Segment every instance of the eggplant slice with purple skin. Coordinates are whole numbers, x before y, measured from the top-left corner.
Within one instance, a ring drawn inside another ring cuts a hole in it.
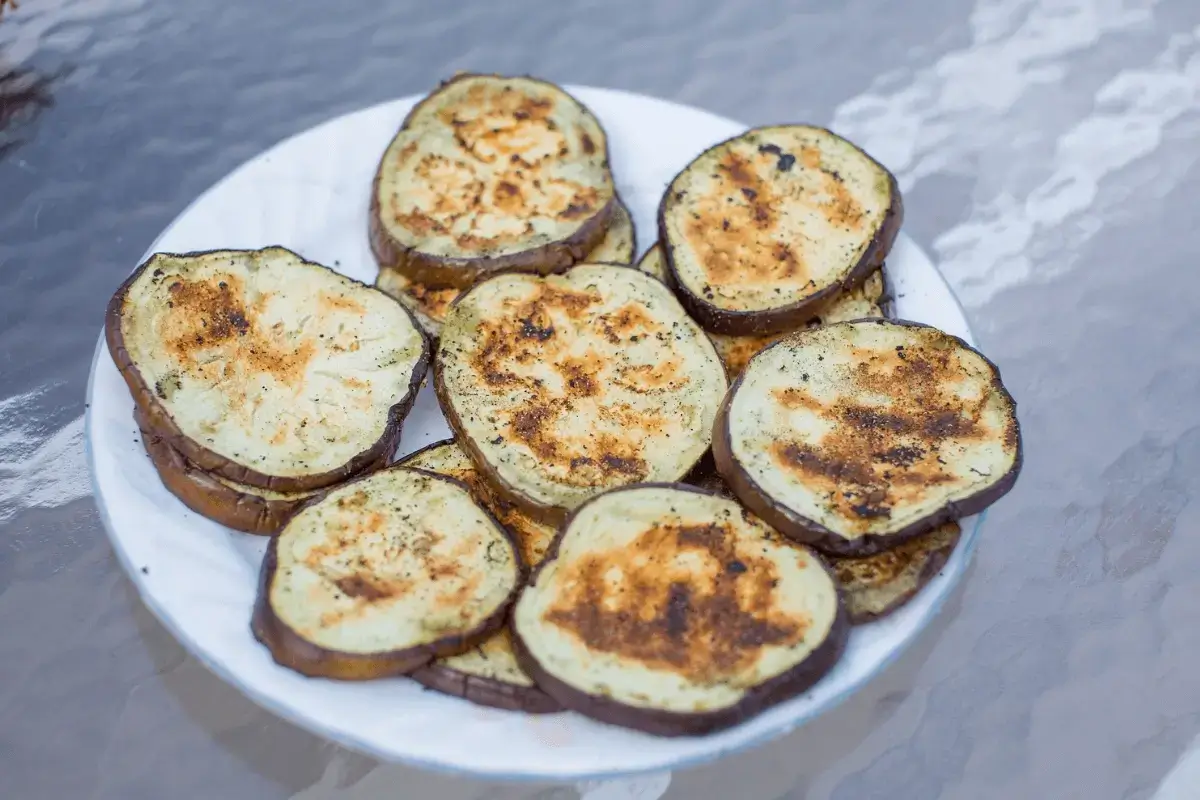
[[[286,493],[329,487],[377,465],[395,451],[404,418],[410,410],[429,361],[429,346],[410,313],[381,292],[278,247],[255,250],[153,255],[117,290],[109,304],[105,328],[108,347],[147,425],[200,470],[241,484]]]
[[[850,625],[834,579],[818,554],[778,534],[734,501],[683,484],[645,484],[612,490],[580,506],[563,526],[551,550],[518,599],[512,615],[518,660],[541,688],[569,709],[605,722],[663,736],[701,735],[733,726],[809,688],[832,668],[844,650]]]
[[[863,320],[838,323],[795,333],[755,355],[727,395],[715,427],[713,449],[716,468],[742,503],[783,533],[833,556],[861,557],[880,552],[947,522],[980,512],[1012,489],[1022,465],[1022,447],[1015,402],[1003,385],[998,368],[962,340],[927,325],[903,321]]]
[[[440,286],[416,282],[394,269],[386,268],[380,270],[375,283],[376,287],[401,303],[411,312],[428,336],[435,340],[440,336],[441,328],[450,304],[461,294],[462,290],[449,286]],[[588,255],[586,260],[591,263],[631,264],[636,252],[636,236],[631,215],[625,205],[618,198],[616,211],[603,240]]]
[[[438,658],[411,673],[410,677],[429,688],[487,706],[530,713],[548,713],[561,710],[559,703],[537,687],[516,661],[509,630],[506,626],[462,654]],[[540,524],[494,494],[483,480],[461,448],[452,439],[432,444],[404,458],[401,465],[448,476],[464,482],[478,502],[490,511],[513,535],[526,565],[535,566],[541,561],[555,534],[554,528]]]
[[[507,530],[473,498],[466,486],[451,478],[415,469],[392,467],[343,484],[311,500],[271,539],[263,562],[251,630],[279,664],[309,676],[361,681],[409,673],[436,657],[464,652],[501,627],[525,573],[517,548]]]
[[[496,493],[544,524],[557,525],[575,506],[614,486],[683,479],[709,447],[716,413],[727,388],[727,378],[712,343],[663,283],[629,266],[580,264],[551,277],[508,272],[477,284],[450,308],[437,349],[434,382],[441,406],[459,443]]]
[[[511,269],[549,274],[583,260],[603,240],[616,207],[615,189],[609,166],[607,137],[593,113],[556,85],[528,77],[464,74],[444,83],[412,110],[383,155],[372,187],[369,237],[379,267],[394,269],[418,284],[465,289],[486,275]]]
[[[753,129],[710,148],[695,159],[670,183],[658,210],[659,237],[670,278],[688,312],[710,332],[729,335],[764,336],[802,327],[824,304],[859,285],[884,263],[903,221],[901,194],[891,173],[855,145],[825,129],[802,125],[786,125]]]

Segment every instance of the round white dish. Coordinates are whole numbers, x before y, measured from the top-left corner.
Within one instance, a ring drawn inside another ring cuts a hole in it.
[[[664,770],[706,762],[779,736],[831,709],[881,671],[926,627],[963,575],[977,543],[983,516],[964,520],[962,541],[942,572],[906,606],[886,619],[855,629],[842,662],[811,690],[731,730],[699,738],[658,738],[597,723],[571,713],[538,716],[488,709],[426,690],[404,677],[360,684],[309,679],[278,666],[251,636],[249,621],[265,539],[233,532],[188,510],[163,487],[142,449],[132,417],[132,399],[100,336],[89,381],[86,439],[96,502],[113,547],[147,606],[200,661],[262,706],[311,731],[384,760],[496,780],[572,781]],[[342,116],[290,138],[242,165],[199,197],[159,237],[146,253],[281,245],[360,280],[371,282],[377,270],[366,241],[369,188],[378,158],[417,97],[409,97]],[[640,254],[655,240],[655,210],[667,182],[695,155],[745,126],[703,111],[652,98],[596,88],[567,87],[596,113],[608,132],[617,188],[634,215]],[[954,296],[926,255],[902,232],[887,263],[899,317],[928,323],[971,341],[967,322]],[[425,387],[405,424],[401,455],[450,434],[430,387]]]

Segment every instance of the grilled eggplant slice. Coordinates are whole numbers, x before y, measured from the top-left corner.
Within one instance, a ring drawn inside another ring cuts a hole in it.
[[[153,255],[118,289],[107,308],[106,335],[109,349],[148,425],[198,469],[241,484],[289,493],[327,487],[376,465],[395,451],[403,420],[413,401],[429,360],[428,345],[409,312],[382,293],[277,247],[262,250]]]
[[[606,135],[590,110],[557,86],[536,79],[464,74],[445,83],[414,108],[384,154],[371,192],[370,241],[380,267],[396,269],[414,282],[465,289],[485,273],[513,269],[550,273],[582,260],[603,238],[615,209],[615,191],[609,167]]]
[[[720,334],[761,336],[801,327],[825,303],[862,282],[874,270],[881,266],[899,231],[903,215],[901,197],[894,176],[860,149],[829,131],[801,124],[753,129],[706,150],[671,182],[659,208],[659,233],[668,269],[686,308],[707,330]]]
[[[415,282],[394,269],[381,269],[375,286],[406,306],[416,319],[427,335],[434,339],[438,337],[449,305],[457,298],[462,290],[449,286],[437,286]],[[632,262],[636,249],[636,238],[631,214],[618,197],[616,212],[604,238],[588,257],[588,262],[627,264]]]
[[[555,524],[580,503],[606,489],[631,483],[682,479],[710,446],[713,419],[727,386],[723,368],[709,339],[662,283],[629,266],[576,265],[560,275],[503,274],[478,284],[455,303],[448,313],[436,355],[435,387],[449,423],[475,465],[499,494],[542,522]]]
[[[896,547],[865,558],[832,558],[830,563],[843,595],[852,624],[863,624],[886,616],[905,604],[944,567],[960,537],[961,529],[957,522],[951,521],[928,532],[904,541]]]
[[[298,511],[270,542],[262,568],[251,630],[278,663],[308,676],[360,680],[405,674],[437,657],[465,651],[501,627],[524,573],[515,544],[507,531],[471,495],[463,484],[445,476],[394,466],[330,490]]]
[[[227,527],[251,534],[270,535],[276,532],[303,503],[319,490],[285,493],[241,484],[205,472],[189,462],[160,435],[151,429],[141,413],[135,409],[135,417],[140,429],[144,447],[164,486],[191,510]]]
[[[746,506],[783,533],[832,555],[863,557],[883,550],[949,521],[979,512],[1010,491],[1022,465],[1022,447],[1015,405],[994,365],[960,339],[920,323],[872,320],[838,323],[796,333],[767,348],[752,359],[727,396],[715,428],[713,450],[718,471]]]
[[[883,269],[871,273],[863,284],[839,295],[819,309],[817,315],[809,319],[802,327],[810,328],[841,321],[869,318],[881,318],[886,316],[881,305],[884,287]],[[791,331],[761,336],[735,336],[720,334],[710,334],[731,380],[741,373],[749,359],[769,345],[788,335]]]
[[[546,713],[562,710],[558,703],[539,689],[518,664],[512,649],[510,633],[506,626],[473,648],[461,654],[437,659],[415,670],[410,677],[430,688],[487,706],[530,713]],[[507,528],[517,542],[525,563],[534,566],[541,561],[555,534],[555,529],[534,521],[514,506],[497,497],[482,479],[460,447],[452,440],[435,443],[405,458],[403,465],[453,477],[467,485],[473,496]]]
[[[612,490],[580,506],[566,522],[550,553],[517,600],[512,621],[519,660],[542,688],[568,708],[606,722],[665,736],[698,735],[733,726],[813,685],[835,664],[845,647],[849,623],[832,575],[814,552],[779,535],[733,501],[684,485],[650,484]]]

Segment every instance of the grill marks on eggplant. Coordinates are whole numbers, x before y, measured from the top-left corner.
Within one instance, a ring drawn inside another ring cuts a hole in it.
[[[752,154],[730,150],[718,156],[709,186],[702,197],[695,199],[691,219],[684,222],[684,239],[694,251],[706,282],[706,296],[742,282],[768,283],[774,287],[790,287],[794,292],[806,287],[812,282],[803,255],[792,243],[782,241],[770,234],[780,221],[782,194],[769,178],[760,177],[761,159]]]
[[[809,687],[835,663],[845,645],[847,621],[834,581],[819,557],[806,548],[784,539],[732,500],[678,484],[645,484],[608,491],[581,505],[565,523],[551,551],[518,600],[513,616],[517,657],[541,688],[567,707],[601,720],[661,735],[697,734],[730,726]]]
[[[732,676],[752,664],[763,646],[789,646],[802,640],[810,622],[806,617],[785,614],[773,608],[772,595],[779,579],[773,562],[738,544],[730,523],[652,523],[633,540],[610,550],[591,553],[563,568],[560,580],[565,588],[543,618],[567,631],[591,649],[638,661],[654,668],[675,671],[692,681],[713,682]]]
[[[116,292],[109,306],[105,329],[109,347],[148,424],[198,468],[232,481],[279,491],[301,491],[328,486],[374,465],[393,447],[428,360],[426,344],[410,315],[378,291],[303,259],[282,247],[259,250],[154,255]]]
[[[659,227],[668,266],[686,307],[710,331],[723,334],[761,336],[801,327],[822,305],[861,283],[872,269],[880,267],[898,232],[903,209],[893,177],[854,145],[823,129],[796,125],[754,129],[717,145],[700,155],[671,182],[660,206]]]
[[[396,466],[335,488],[301,509],[272,540],[264,563],[254,622],[255,633],[280,663],[309,675],[362,680],[407,672],[436,657],[463,651],[500,626],[523,574],[511,536],[473,499],[465,487],[449,478]]]
[[[555,102],[546,97],[531,96],[508,87],[476,82],[466,91],[460,102],[436,111],[436,118],[448,129],[463,152],[457,158],[436,153],[422,153],[419,140],[401,149],[393,168],[413,174],[422,181],[404,196],[392,196],[393,220],[402,227],[418,235],[435,234],[452,237],[457,250],[467,253],[491,252],[521,241],[534,231],[533,219],[548,219],[558,223],[583,219],[603,207],[612,193],[603,193],[595,186],[562,176],[549,168],[576,148],[587,156],[595,156],[595,142],[585,129],[574,142],[552,118]],[[477,214],[512,219],[512,223],[486,233],[474,222]]]
[[[837,324],[789,336],[751,361],[725,408],[715,451],[719,470],[744,502],[785,532],[841,555],[864,555],[885,546],[888,538],[904,538],[928,530],[946,519],[975,512],[1005,493],[1015,480],[1021,462],[1020,441],[1014,406],[993,365],[957,338],[918,324],[863,321]]]
[[[949,388],[958,384],[965,369],[957,353],[918,345],[900,346],[892,352],[860,354],[849,370],[846,394],[851,397],[826,404],[800,386],[777,390],[772,394],[778,406],[788,410],[805,409],[827,424],[828,432],[818,441],[777,441],[771,445],[771,456],[780,467],[797,473],[806,484],[824,488],[836,513],[847,519],[859,520],[858,530],[865,531],[870,520],[891,517],[892,508],[921,501],[930,487],[955,482],[958,476],[949,468],[943,451],[953,459],[955,449],[997,435],[982,418],[991,397],[985,394],[968,400]],[[884,405],[862,405],[859,396],[890,398]]]
[[[864,624],[891,614],[910,600],[945,566],[960,538],[961,529],[957,521],[950,521],[932,530],[903,541],[891,548],[865,557],[842,557],[830,556],[827,560],[837,581],[847,608],[851,624]],[[711,471],[695,475],[691,483],[701,489],[726,498],[735,499],[733,492],[717,472]]]
[[[707,425],[726,383],[711,345],[662,284],[626,267],[580,264],[560,276],[503,275],[478,285],[451,310],[439,349],[439,388],[452,423],[469,437],[483,460],[499,473],[498,480],[535,504],[568,508],[604,488],[643,480],[682,477],[709,441]]]
[[[543,463],[556,468],[564,481],[576,486],[589,486],[610,481],[617,476],[639,480],[647,475],[639,435],[661,430],[665,420],[652,410],[639,410],[623,403],[605,403],[605,387],[611,383],[612,374],[594,349],[580,350],[570,333],[586,326],[599,329],[608,341],[618,345],[637,335],[650,336],[659,328],[638,305],[628,304],[611,313],[589,314],[589,309],[601,302],[599,293],[574,291],[541,283],[527,300],[507,304],[505,318],[480,326],[480,345],[472,362],[480,380],[495,388],[522,387],[530,398],[526,406],[514,412],[506,429],[509,437],[524,444]],[[589,413],[618,424],[611,430],[598,433],[588,430],[568,439],[559,433],[555,425],[563,415]],[[648,367],[677,372],[675,361]],[[549,368],[535,371],[522,369],[535,364]],[[628,366],[616,374],[621,376],[636,368]],[[679,377],[680,386],[688,384],[686,376]]]
[[[283,323],[264,325],[260,315],[272,296],[260,292],[250,308],[245,304],[246,286],[241,277],[232,273],[218,272],[198,280],[177,277],[167,282],[167,311],[158,318],[158,330],[167,350],[178,362],[182,371],[190,377],[210,383],[223,382],[231,365],[240,365],[249,373],[261,373],[290,388],[302,381],[317,349],[312,339],[287,330]],[[246,401],[246,394],[236,393],[229,398],[239,409]],[[327,294],[322,294],[320,303],[334,306],[337,301]],[[360,312],[361,307],[349,300]],[[155,390],[162,396],[162,388]]]
[[[578,261],[602,240],[615,209],[615,192],[608,164],[606,136],[591,112],[555,85],[532,79],[482,75],[460,75],[443,85],[414,108],[387,150],[378,169],[372,207],[372,247],[382,267],[395,268],[417,282],[466,288],[482,273],[506,268],[548,273]]]

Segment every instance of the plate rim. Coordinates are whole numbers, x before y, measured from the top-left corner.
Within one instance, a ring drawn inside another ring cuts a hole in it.
[[[876,680],[920,639],[960,587],[973,559],[988,512],[987,508],[975,516],[971,531],[964,531],[959,542],[963,566],[919,621],[915,634],[889,650],[876,666],[812,712],[789,719],[787,724],[724,748],[712,750],[662,766],[563,775],[465,768],[452,762],[385,752],[365,739],[346,733],[333,731],[289,705],[280,703],[240,679],[236,672],[215,661],[160,604],[123,546],[98,483],[93,446],[93,401],[97,368],[108,347],[102,325],[90,364],[85,398],[84,445],[91,492],[104,533],[128,580],[134,585],[140,601],[186,650],[212,674],[263,709],[297,727],[335,744],[369,756],[385,764],[396,764],[440,774],[503,783],[598,781],[661,773],[703,765],[776,741],[836,709],[868,684]],[[303,136],[357,114],[366,114],[384,107],[421,99],[422,94],[400,96],[344,112],[288,135],[241,161],[186,204],[150,243],[130,272],[156,252],[159,243],[199,204],[247,166],[269,152]],[[563,83],[567,92],[604,94],[640,101],[650,101],[689,112],[701,112],[744,129],[746,124],[705,109],[664,98],[618,89]],[[975,347],[975,336],[966,310],[936,263],[914,239],[903,230],[899,234],[924,257],[951,298],[962,321],[968,342]]]

